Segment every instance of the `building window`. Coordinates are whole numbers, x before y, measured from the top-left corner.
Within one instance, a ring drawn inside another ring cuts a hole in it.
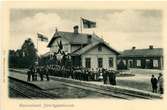
[[[103,66],[103,59],[102,58],[98,58],[98,68],[102,68]]]
[[[141,65],[141,60],[137,60],[137,67],[140,67]]]
[[[98,51],[101,52],[102,50],[102,46],[100,44],[98,47]]]
[[[158,60],[153,60],[153,67],[158,68]]]
[[[85,67],[87,68],[91,68],[91,58],[85,58]]]
[[[133,60],[129,59],[131,60],[128,60],[128,65],[131,69],[133,66]]]
[[[147,69],[151,69],[151,60],[149,59],[144,60],[147,62],[145,62],[145,66]]]
[[[137,66],[137,60],[135,59],[133,59],[133,68],[136,68]]]
[[[113,58],[111,56],[109,59],[109,67],[113,67]]]

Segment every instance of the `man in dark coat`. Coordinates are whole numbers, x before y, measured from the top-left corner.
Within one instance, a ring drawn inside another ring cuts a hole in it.
[[[31,81],[31,78],[33,70],[33,66],[30,66],[29,70],[27,72],[28,77],[27,75],[27,81]]]
[[[30,81],[31,76],[31,72],[32,71],[28,70],[27,75],[28,75],[27,80],[28,81]]]
[[[45,73],[47,81],[51,80],[49,78],[49,72],[48,67],[45,67],[44,71],[45,69]]]
[[[157,82],[158,82],[156,78],[155,79],[154,75],[152,75],[151,80],[152,87],[152,91],[153,93],[157,93]]]
[[[102,69],[103,78],[104,84],[107,84],[107,74],[105,70],[106,69]]]
[[[111,70],[109,76],[110,84],[112,85],[116,85],[116,73],[115,72]]]
[[[113,85],[116,85],[116,74],[117,73],[113,72]]]
[[[85,80],[88,81],[89,81],[89,71],[87,70],[85,70]]]
[[[40,76],[40,80],[43,81],[43,72],[44,74],[43,69],[45,69],[41,66],[39,69],[39,72],[38,72]]]
[[[35,67],[34,65],[31,69],[32,81],[35,81]]]
[[[113,72],[111,70],[109,73],[109,81],[112,86],[113,84]]]

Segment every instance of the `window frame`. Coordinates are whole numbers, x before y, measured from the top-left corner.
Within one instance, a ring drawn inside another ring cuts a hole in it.
[[[109,57],[108,62],[110,68],[112,68],[114,66],[114,58],[113,57]],[[111,60],[111,59],[113,59]],[[110,62],[111,61],[111,62]]]
[[[103,68],[103,58],[100,57],[98,58],[97,59],[98,63],[97,61],[98,66],[97,64],[98,68]],[[99,61],[101,60],[101,66],[99,62]]]
[[[91,68],[91,58],[90,57],[87,57],[85,58],[85,66],[86,68]],[[87,62],[88,60],[89,62]],[[87,64],[89,64],[87,65]],[[89,66],[88,65],[89,65]]]
[[[136,60],[136,65],[137,67],[141,67],[141,60],[139,59]]]

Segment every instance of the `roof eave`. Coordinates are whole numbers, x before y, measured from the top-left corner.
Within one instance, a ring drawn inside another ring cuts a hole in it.
[[[53,36],[49,43],[48,43],[47,47],[51,47],[51,46],[55,39],[59,38],[60,37],[62,36]]]
[[[106,45],[111,51],[113,51],[118,55],[120,55],[120,53],[111,47],[109,47],[111,46],[105,43],[107,42],[101,42],[101,43]]]

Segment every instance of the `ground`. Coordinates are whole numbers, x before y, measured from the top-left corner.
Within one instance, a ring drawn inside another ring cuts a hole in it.
[[[118,87],[119,86],[127,87],[131,88],[135,88],[141,90],[148,91],[152,91],[150,79],[151,79],[151,75],[154,74],[156,78],[157,76],[158,78],[158,75],[161,71],[162,73],[162,70],[158,70],[142,69],[131,69],[125,72],[128,72],[126,73],[134,74],[134,76],[121,77],[117,77],[116,79]],[[89,82],[96,83],[102,83],[104,82],[99,82],[91,81]],[[22,70],[20,71],[24,71],[26,70]]]
[[[153,73],[157,78],[159,71],[141,70],[134,70],[126,71],[127,73],[136,74],[130,77],[117,77],[117,85],[115,86],[103,84],[103,82],[95,81],[82,81],[58,77],[52,76],[50,76],[50,81],[47,81],[45,78],[44,81],[40,81],[40,79],[38,76],[38,81],[35,81],[27,82],[27,77],[26,70],[20,69],[22,70],[15,69],[11,69],[10,73],[9,71],[9,76],[18,80],[20,80],[24,82],[24,83],[28,83],[34,85],[38,88],[40,88],[45,91],[49,94],[53,94],[59,97],[64,98],[82,98],[103,97],[107,98],[111,97],[113,98],[132,99],[137,98],[135,97],[148,99],[151,97],[162,98],[160,94],[156,94],[151,92],[151,89],[150,78]],[[20,85],[16,84],[16,85],[12,87],[16,88],[15,92],[16,91],[22,91],[21,94],[27,93],[23,91],[24,89],[19,89]],[[33,96],[33,92],[27,92],[32,94]],[[25,85],[24,88],[28,88]]]
[[[151,80],[151,76],[153,73],[155,77],[158,78],[159,73],[163,71],[162,70],[158,70],[142,69],[129,69],[131,70],[127,70],[122,73],[122,74],[124,73],[129,74],[133,74],[133,76],[132,76],[116,77],[117,85],[120,86],[126,87],[133,88],[146,91],[152,91],[151,81],[149,80]],[[103,83],[101,82],[92,82],[95,83]]]
[[[146,70],[142,69],[132,69],[126,72],[128,73],[135,74],[135,76],[123,77],[117,77],[117,85],[129,87],[138,89],[147,91],[151,91],[152,90],[151,85],[150,79],[151,81],[151,75],[154,74],[156,78],[157,78],[160,72],[163,72],[160,70],[152,70],[144,69]]]

